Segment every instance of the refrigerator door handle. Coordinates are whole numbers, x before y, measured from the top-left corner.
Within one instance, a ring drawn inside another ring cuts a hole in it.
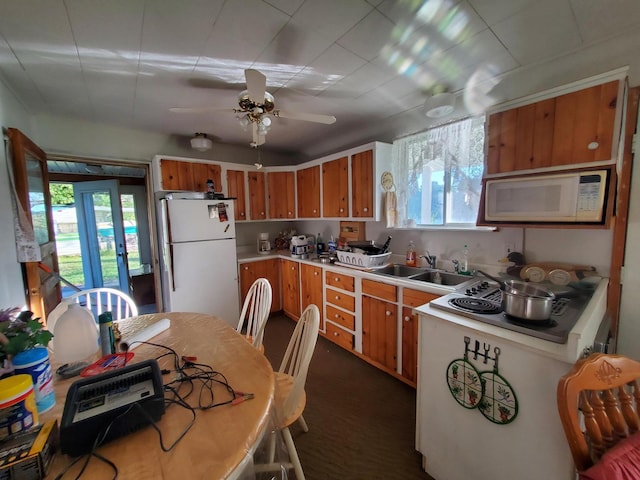
[[[169,249],[167,263],[168,273],[169,279],[170,277],[171,287],[172,291],[176,292],[175,283],[175,278],[173,264],[173,246],[174,245],[170,244],[168,245]]]

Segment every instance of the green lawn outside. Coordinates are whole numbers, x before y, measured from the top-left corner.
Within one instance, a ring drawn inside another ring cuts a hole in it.
[[[85,284],[82,263],[82,257],[79,255],[62,255],[58,259],[60,275],[69,282],[81,288]],[[103,276],[105,284],[112,283],[118,283],[118,275],[116,257],[115,251],[111,250],[102,250],[101,253]],[[138,252],[133,252],[128,255],[129,265],[139,265],[140,261]]]

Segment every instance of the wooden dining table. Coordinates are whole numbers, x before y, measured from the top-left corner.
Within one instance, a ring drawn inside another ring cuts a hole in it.
[[[268,428],[274,393],[274,372],[268,359],[256,349],[222,319],[210,315],[178,312],[170,312],[138,316],[118,322],[123,340],[164,319],[168,319],[171,326],[148,341],[173,349],[180,356],[196,357],[198,363],[207,365],[224,376],[234,390],[254,394],[253,398],[234,405],[228,404],[205,410],[198,410],[192,427],[170,452],[164,452],[161,448],[159,434],[150,426],[100,446],[96,451],[117,466],[119,479],[151,480],[172,479],[184,480],[237,478],[251,461],[254,451]],[[166,446],[173,443],[187,427],[192,418],[192,412],[173,403],[167,406],[165,413],[157,423]],[[67,392],[72,383],[82,377],[62,380],[55,375],[56,406],[40,416],[40,424],[52,419],[61,420]],[[81,477],[93,480],[112,479],[114,473],[111,467],[94,457]],[[131,350],[135,354],[130,363],[159,357],[167,352],[166,348],[140,343]],[[72,457],[58,453],[51,466],[46,479],[53,479],[70,464]],[[162,376],[165,384],[177,378],[172,357],[166,356],[158,360],[161,368],[171,371]],[[214,387],[214,402],[221,402],[234,398],[221,384]],[[197,406],[200,393],[197,388],[187,399],[190,405]],[[82,462],[78,462],[62,479],[75,478]],[[54,352],[52,356],[52,369],[57,369]]]

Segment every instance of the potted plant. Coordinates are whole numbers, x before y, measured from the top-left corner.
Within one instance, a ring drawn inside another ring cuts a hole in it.
[[[53,336],[37,318],[33,318],[33,313],[30,311],[22,311],[18,308],[9,308],[0,310],[0,377],[9,374],[13,371],[11,360],[14,356],[21,352],[41,346],[46,347]]]

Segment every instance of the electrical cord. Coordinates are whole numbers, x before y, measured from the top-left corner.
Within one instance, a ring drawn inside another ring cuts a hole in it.
[[[165,446],[165,440],[159,427],[150,415],[137,402],[132,404],[124,411],[113,419],[96,437],[90,453],[76,458],[59,474],[54,479],[61,480],[72,466],[84,458],[84,463],[74,480],[79,480],[84,473],[92,457],[97,458],[111,467],[114,473],[113,480],[117,479],[118,475],[117,465],[108,459],[95,451],[106,440],[114,423],[129,414],[134,409],[138,409],[158,435],[160,446],[163,452],[169,452],[185,437],[195,423],[198,409],[204,411],[224,405],[236,405],[246,400],[253,398],[253,394],[237,391],[232,388],[224,374],[213,369],[210,365],[197,363],[195,357],[179,356],[175,350],[167,346],[145,341],[139,341],[138,343],[158,347],[167,351],[157,356],[156,360],[166,357],[173,357],[173,370],[163,369],[162,374],[176,373],[176,377],[163,385],[165,393],[170,393],[171,397],[164,399],[165,407],[177,405],[191,412],[192,416],[187,426],[169,446]],[[231,399],[215,402],[214,385],[221,385],[230,395]],[[195,407],[190,405],[187,400],[198,388],[198,403]],[[181,393],[186,387],[187,391]]]

